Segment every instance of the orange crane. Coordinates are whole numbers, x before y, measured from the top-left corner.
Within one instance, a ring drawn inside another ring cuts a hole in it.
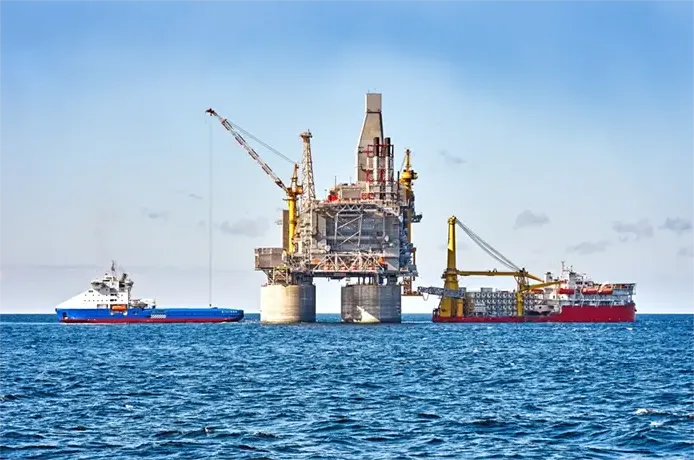
[[[236,140],[261,167],[264,172],[285,192],[288,206],[288,242],[285,250],[290,254],[294,253],[294,240],[296,232],[297,222],[297,198],[303,194],[303,186],[298,183],[298,171],[299,165],[278,152],[266,145],[265,146],[286,160],[293,163],[293,172],[290,184],[288,188],[284,183],[262,159],[258,153],[249,145],[240,133],[240,129],[235,128],[227,119],[221,116],[213,109],[209,108],[205,112],[217,118],[225,129],[231,133]]]

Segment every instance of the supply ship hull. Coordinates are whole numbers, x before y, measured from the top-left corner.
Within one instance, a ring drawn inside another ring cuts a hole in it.
[[[91,309],[75,308],[55,309],[60,322],[69,323],[118,324],[137,323],[210,323],[237,322],[243,320],[244,314],[243,310],[212,308],[136,308],[118,309],[95,308]]]
[[[534,314],[519,316],[484,316],[442,317],[435,314],[432,320],[436,323],[611,323],[634,322],[636,310],[634,303],[629,305],[609,306],[583,306],[579,305],[563,306],[561,312],[546,314]]]

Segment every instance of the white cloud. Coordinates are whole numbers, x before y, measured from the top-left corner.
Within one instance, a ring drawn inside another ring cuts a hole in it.
[[[609,247],[610,243],[611,242],[605,240],[594,242],[585,241],[569,247],[567,251],[577,253],[581,255],[588,255],[603,252]]]
[[[270,227],[269,222],[263,217],[255,219],[241,219],[234,222],[224,221],[219,225],[219,229],[222,233],[230,235],[236,235],[253,237],[264,236]]]
[[[534,213],[529,210],[525,210],[516,217],[514,228],[519,229],[525,227],[535,227],[544,225],[549,223],[549,219],[546,214],[540,213]]]
[[[612,229],[623,236],[633,235],[636,240],[643,238],[649,238],[653,237],[654,232],[652,224],[646,219],[642,219],[634,223],[624,222],[614,222],[612,225]]]
[[[688,232],[692,230],[692,224],[691,220],[680,218],[670,218],[668,217],[660,228],[661,229],[670,231],[678,235]]]

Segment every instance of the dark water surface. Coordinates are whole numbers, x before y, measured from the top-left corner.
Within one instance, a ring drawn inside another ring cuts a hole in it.
[[[51,316],[1,316],[0,321],[0,456],[5,459],[34,458],[57,459],[252,459],[355,459],[476,458],[559,459],[694,458],[694,359],[691,315],[639,316],[635,324],[603,325],[539,324],[461,325],[430,324],[428,315],[404,317],[410,324],[366,326],[323,324],[292,326],[261,326],[255,314],[243,323],[215,325],[61,325]]]

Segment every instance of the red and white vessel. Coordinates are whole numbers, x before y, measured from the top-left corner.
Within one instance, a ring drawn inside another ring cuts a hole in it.
[[[486,322],[500,323],[537,322],[570,322],[593,323],[635,322],[636,309],[634,299],[635,283],[598,283],[585,274],[574,271],[572,266],[567,268],[562,262],[561,274],[554,278],[551,272],[546,272],[546,282],[559,281],[556,285],[533,290],[524,295],[524,314],[520,316],[514,314],[516,291],[496,291],[489,288],[483,288],[479,291],[472,291],[461,288],[464,315],[441,316],[438,307],[433,313],[433,322],[473,323]]]

